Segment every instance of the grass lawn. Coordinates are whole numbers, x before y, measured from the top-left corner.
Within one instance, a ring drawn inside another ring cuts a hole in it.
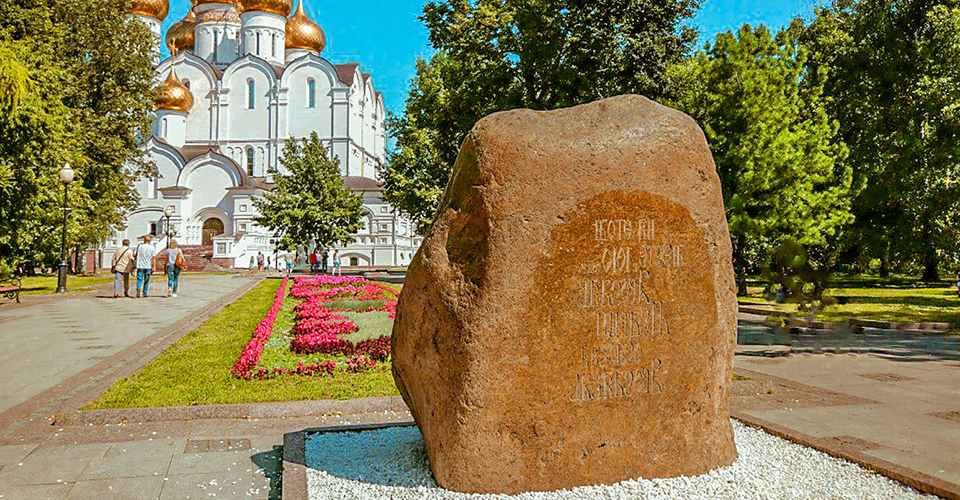
[[[50,294],[55,293],[59,276],[54,275],[52,276],[24,276],[22,279],[21,295]],[[97,285],[105,283],[112,283],[113,279],[113,275],[68,275],[67,282],[67,287],[68,293],[77,293],[86,292],[95,289]]]
[[[841,303],[830,305],[816,315],[816,320],[833,321],[854,318],[901,322],[943,322],[960,324],[960,303],[955,286],[945,283],[924,284],[907,277],[884,279],[866,276],[837,278],[827,290],[826,295],[838,298]],[[798,307],[796,303],[778,304],[763,297],[761,287],[748,286],[748,296],[740,298],[741,302],[761,304],[766,307],[788,312],[796,312]]]
[[[333,399],[346,399],[371,396],[398,395],[388,364],[386,369],[353,374],[338,372],[334,375],[313,377],[290,375],[263,380],[242,380],[232,376],[231,369],[244,347],[250,340],[257,323],[267,314],[282,280],[266,280],[166,350],[158,357],[132,376],[120,381],[85,409],[119,408]],[[274,326],[274,331],[258,366],[269,367],[273,362],[288,365],[301,361],[307,364],[308,356],[294,355],[287,350],[289,331],[293,324],[293,307],[297,301],[288,295]],[[372,336],[389,335],[393,320],[373,317],[357,323],[363,335],[365,326],[387,330],[367,333]]]

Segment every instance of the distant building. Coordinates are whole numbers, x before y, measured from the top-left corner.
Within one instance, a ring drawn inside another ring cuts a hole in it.
[[[363,73],[357,63],[333,64],[321,56],[325,43],[325,32],[305,14],[301,3],[291,17],[292,0],[195,0],[188,15],[169,29],[164,39],[174,56],[159,62],[161,25],[169,10],[168,0],[133,0],[131,11],[157,35],[156,76],[162,83],[151,137],[145,148],[159,170],[159,179],[138,181],[141,205],[128,216],[128,228],[116,232],[102,253],[109,256],[121,240],[154,233],[165,246],[165,210],[171,209],[170,228],[176,239],[190,251],[207,255],[221,267],[248,267],[251,255],[273,253],[270,230],[255,225],[253,199],[272,188],[272,174],[284,171],[280,159],[285,140],[318,134],[332,156],[338,158],[345,185],[364,196],[364,225],[353,244],[339,249],[345,265],[386,267],[408,265],[420,242],[412,223],[383,200],[377,169],[385,160],[385,108],[381,93],[376,91],[371,74]]]

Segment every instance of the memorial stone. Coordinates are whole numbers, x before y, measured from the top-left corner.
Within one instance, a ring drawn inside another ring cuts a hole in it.
[[[731,463],[737,458],[727,404],[736,336],[736,299],[729,237],[718,176],[703,132],[689,116],[639,96],[622,96],[551,112],[519,110],[493,114],[479,121],[466,138],[436,219],[410,267],[399,303],[392,341],[394,378],[422,433],[435,478],[444,488],[469,493],[514,493],[613,483],[632,478],[658,478],[700,474]]]

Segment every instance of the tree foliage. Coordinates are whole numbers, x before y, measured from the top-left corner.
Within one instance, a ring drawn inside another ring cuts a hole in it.
[[[363,216],[362,197],[343,186],[338,161],[330,161],[328,152],[315,132],[307,139],[289,139],[285,144],[282,154],[281,162],[288,174],[274,174],[275,190],[253,201],[260,213],[255,219],[256,223],[283,235],[282,247],[306,246],[312,241],[320,247],[329,247],[335,244],[347,244],[354,241],[352,235],[361,229]]]
[[[745,25],[736,33],[722,33],[686,64],[688,86],[679,105],[702,125],[712,149],[720,178],[734,250],[734,262],[742,292],[745,292],[745,276],[748,269],[766,261],[774,250],[788,241],[806,246],[826,246],[841,226],[851,221],[850,206],[851,169],[840,162],[846,155],[844,144],[834,140],[838,126],[825,112],[821,80],[807,74],[806,51],[798,44],[794,33],[798,29],[779,31],[774,38],[766,27]]]
[[[426,3],[421,20],[427,25],[435,55],[428,60],[419,60],[403,117],[390,119],[389,128],[396,141],[396,150],[390,156],[383,175],[386,199],[420,223],[421,231],[430,222],[463,138],[476,121],[490,113],[514,108],[553,109],[626,93],[639,93],[655,99],[673,96],[677,84],[669,68],[680,62],[693,46],[697,32],[683,23],[693,15],[701,0],[579,0],[574,2],[555,0],[445,0]]]
[[[153,109],[152,33],[126,12],[129,4],[124,0],[85,1],[81,0],[22,0],[0,2],[0,79],[15,84],[0,91],[4,103],[0,120],[0,268],[54,261],[59,253],[59,228],[62,223],[63,188],[58,179],[58,172],[68,161],[76,171],[76,179],[70,188],[69,242],[73,248],[87,248],[101,243],[113,227],[122,225],[124,213],[137,205],[133,181],[142,175],[153,175],[153,167],[146,161],[139,146],[149,134],[150,114]]]
[[[824,81],[826,95],[831,97],[828,110],[840,123],[839,135],[850,148],[849,164],[854,168],[855,182],[861,189],[852,206],[856,221],[842,241],[848,259],[862,269],[867,261],[880,258],[883,270],[917,261],[923,266],[925,279],[936,279],[944,257],[957,258],[960,179],[960,3],[956,0],[837,0],[829,9],[821,9],[803,37],[812,53],[810,65],[828,76]]]

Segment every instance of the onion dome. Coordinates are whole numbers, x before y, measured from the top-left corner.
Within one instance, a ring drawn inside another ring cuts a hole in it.
[[[130,13],[142,15],[155,18],[162,21],[166,18],[169,12],[169,4],[168,0],[133,0],[131,3]]]
[[[306,15],[303,9],[303,0],[300,0],[297,10],[288,20],[286,26],[286,40],[285,47],[288,49],[303,49],[321,52],[325,46],[325,34],[321,28]]]
[[[191,0],[191,3],[194,7],[199,5],[210,4],[224,4],[233,5],[235,0]]]
[[[165,43],[172,53],[175,53],[186,50],[193,51],[195,42],[195,21],[196,17],[192,8],[185,17],[180,21],[174,24],[168,29],[165,39]]]
[[[242,14],[251,11],[258,11],[271,13],[280,15],[284,17],[288,17],[292,9],[292,0],[235,0],[237,10]]]
[[[176,74],[175,69],[172,68],[167,78],[160,86],[160,94],[156,100],[156,108],[159,110],[165,110],[189,112],[195,102],[191,91],[180,80]]]

